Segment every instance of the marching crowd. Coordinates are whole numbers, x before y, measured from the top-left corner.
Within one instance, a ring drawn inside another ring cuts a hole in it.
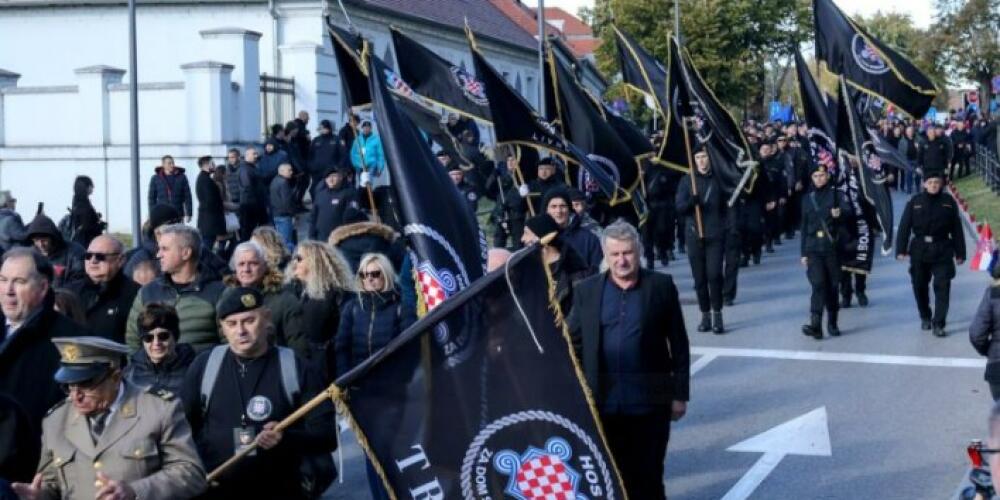
[[[71,211],[57,223],[42,210],[25,226],[10,192],[0,192],[0,303],[5,321],[0,343],[0,498],[317,498],[337,475],[329,454],[337,445],[333,403],[327,403],[290,428],[276,427],[277,423],[389,342],[417,319],[412,267],[399,227],[380,141],[370,122],[354,116],[338,131],[325,119],[311,140],[306,112],[285,126],[275,125],[264,145],[230,150],[221,166],[208,156],[200,158],[193,194],[186,171],[165,155],[150,180],[144,237],[131,249],[110,233],[90,200],[94,182],[82,175],[75,180]],[[668,274],[651,272],[657,260],[665,267],[685,253],[691,267],[701,319],[696,331],[726,334],[721,310],[736,303],[738,272],[800,234],[801,254],[813,292],[805,334],[822,339],[821,317],[826,310],[828,335],[838,335],[838,310],[853,302],[867,307],[865,275],[842,272],[838,241],[850,216],[866,216],[877,229],[870,206],[858,215],[831,182],[832,157],[814,161],[805,125],[746,122],[745,132],[760,167],[755,189],[729,201],[705,149],[695,148],[693,178],[660,167],[646,167],[643,182],[650,213],[641,230],[595,206],[589,195],[568,185],[564,165],[556,158],[531,159],[504,148],[484,154],[475,122],[451,115],[447,128],[462,144],[436,154],[474,215],[486,214],[493,235],[489,266],[495,269],[508,253],[553,232],[559,236],[543,247],[586,379],[594,392],[610,446],[633,498],[663,498],[662,475],[670,421],[683,417],[688,397],[688,341],[676,287]],[[969,175],[969,157],[981,141],[986,121],[955,119],[945,125],[884,121],[881,134],[920,168],[888,173],[885,188],[916,194],[904,211],[896,247],[899,258],[908,258],[922,327],[943,336],[948,305],[948,283],[966,254],[955,202],[941,192],[942,178]],[[206,474],[252,443],[258,449],[207,484]],[[370,463],[369,482],[374,498],[388,498]],[[928,287],[932,279],[936,305],[930,309]]]

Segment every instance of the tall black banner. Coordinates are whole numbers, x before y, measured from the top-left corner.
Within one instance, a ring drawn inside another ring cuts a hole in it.
[[[371,96],[369,92],[366,70],[361,58],[367,43],[361,36],[339,27],[332,23],[331,19],[327,16],[326,21],[328,30],[331,37],[334,54],[347,103],[349,107],[368,106],[371,102]]]
[[[829,70],[836,74],[844,76],[851,86],[888,101],[906,113],[916,118],[923,118],[937,93],[933,83],[907,59],[870,34],[858,24],[847,16],[830,0],[814,0],[813,5],[816,34],[816,58],[825,61]]]
[[[507,263],[428,314],[373,357],[336,381],[360,441],[395,498],[485,499],[624,499],[624,491],[580,371],[572,357],[569,336],[556,312],[559,307],[549,295],[549,276],[537,244],[515,253]],[[456,353],[443,350],[434,339],[441,326],[458,320],[465,326],[460,335],[469,340]]]

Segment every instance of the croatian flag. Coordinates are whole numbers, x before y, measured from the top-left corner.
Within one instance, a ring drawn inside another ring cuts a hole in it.
[[[974,270],[987,271],[991,272],[997,260],[997,250],[992,237],[992,232],[988,223],[985,223],[979,233],[979,240],[977,244],[976,252],[970,263],[970,268]]]

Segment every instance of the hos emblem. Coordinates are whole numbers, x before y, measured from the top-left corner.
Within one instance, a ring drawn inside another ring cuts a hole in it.
[[[871,74],[877,75],[887,73],[891,69],[877,50],[862,37],[858,34],[855,34],[852,40],[851,49],[855,62],[865,71]]]
[[[520,500],[586,500],[618,498],[619,490],[614,481],[610,463],[597,440],[573,421],[556,413],[540,410],[529,410],[512,414],[494,421],[480,431],[467,450],[462,464],[460,478],[462,497],[466,500],[482,500],[502,497]],[[541,433],[550,435],[543,443],[526,443],[525,436]]]
[[[258,422],[262,422],[272,415],[273,406],[270,400],[264,396],[254,396],[247,404],[246,412],[248,417],[253,420]]]

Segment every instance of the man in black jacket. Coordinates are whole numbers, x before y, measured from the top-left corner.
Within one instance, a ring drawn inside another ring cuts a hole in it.
[[[0,393],[5,393],[21,405],[30,421],[33,447],[30,451],[30,463],[37,464],[41,446],[41,423],[47,411],[65,396],[52,377],[60,365],[60,354],[50,340],[55,337],[67,337],[87,334],[85,330],[54,310],[54,296],[51,289],[53,270],[51,263],[37,251],[31,248],[17,247],[5,253],[0,268],[0,293],[3,297],[0,307],[3,313],[3,325],[0,329]],[[30,476],[23,479],[30,481]]]
[[[296,244],[295,232],[295,216],[297,212],[296,185],[293,166],[286,162],[279,167],[278,175],[271,181],[270,190],[270,199],[272,218],[275,228],[284,238],[284,242],[290,253]]]
[[[968,175],[970,159],[973,153],[972,140],[971,134],[965,130],[965,122],[960,120],[955,122],[955,128],[952,132],[950,137],[953,147],[953,157],[951,165],[949,177],[955,179]]]
[[[807,269],[807,276],[812,289],[810,304],[810,322],[802,327],[803,333],[818,340],[823,338],[822,321],[824,305],[828,314],[827,332],[832,336],[839,336],[838,315],[839,310],[838,295],[841,267],[837,252],[839,229],[845,220],[850,220],[850,205],[835,188],[829,185],[830,175],[824,166],[820,166],[811,174],[813,188],[802,200],[802,217],[801,262]]]
[[[344,165],[335,165],[328,168],[322,183],[315,192],[311,212],[309,238],[325,242],[334,230],[344,224],[344,213],[349,208],[360,209],[357,199],[357,190],[345,182],[351,168]]]
[[[268,186],[258,170],[258,151],[253,147],[248,147],[245,153],[245,159],[239,170],[239,206],[240,240],[248,240],[255,228],[268,224]]]
[[[663,479],[665,455],[670,434],[670,422],[682,418],[686,412],[689,395],[689,345],[676,287],[670,275],[641,269],[639,235],[633,227],[624,221],[617,221],[604,229],[603,246],[608,270],[579,282],[574,286],[573,305],[568,320],[571,337],[587,383],[595,398],[610,449],[621,473],[625,488],[631,498],[650,500],[664,499]]]
[[[944,172],[935,170],[925,174],[924,192],[913,196],[904,209],[895,246],[898,260],[910,259],[910,274],[914,294],[921,320],[921,330],[933,330],[934,336],[944,337],[950,297],[950,282],[955,277],[956,267],[965,261],[966,253],[964,234],[956,202],[950,195],[942,192]],[[933,317],[929,302],[929,287],[932,279],[935,298]]]
[[[925,179],[934,172],[945,174],[951,162],[953,152],[949,141],[942,135],[942,131],[939,125],[932,125],[927,131],[927,140],[918,152],[918,162],[923,170],[923,175]]]
[[[197,227],[202,235],[204,246],[214,250],[218,237],[226,234],[225,212],[224,203],[221,190],[213,178],[216,168],[211,156],[203,156],[198,159],[199,174],[196,180],[196,195],[199,202],[197,223]]]
[[[84,254],[86,277],[68,284],[67,288],[76,293],[85,311],[88,327],[95,335],[107,338],[124,344],[128,315],[139,286],[121,271],[125,263],[123,243],[110,235],[101,235],[93,240]]]
[[[329,120],[321,120],[318,136],[312,140],[309,150],[309,171],[312,183],[310,191],[314,198],[324,179],[332,169],[340,164],[344,153],[339,138],[333,134],[332,125]]]

